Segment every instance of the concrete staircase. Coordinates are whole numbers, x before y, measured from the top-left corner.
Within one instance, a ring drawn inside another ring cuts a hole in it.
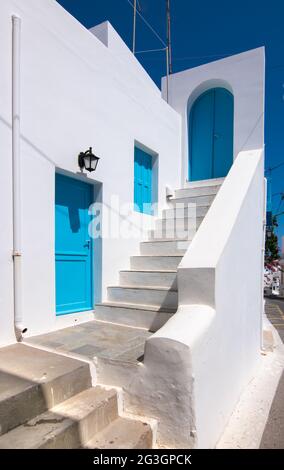
[[[142,419],[119,416],[118,393],[115,389],[107,389],[97,386],[92,388],[89,364],[71,358],[19,344],[0,349],[0,449],[28,449],[93,448],[99,449],[110,448],[122,449],[139,448],[152,448],[153,442],[153,435],[151,426]]]
[[[1,391],[1,367],[0,372],[0,448],[79,448],[152,448],[154,440],[152,428],[144,416],[142,399],[136,407],[132,386],[133,381],[143,370],[145,341],[176,312],[178,305],[177,269],[180,262],[219,189],[223,179],[214,180],[190,183],[183,189],[176,190],[174,196],[169,202],[169,207],[163,211],[161,218],[156,220],[155,229],[150,231],[148,240],[140,243],[140,255],[131,257],[130,269],[119,272],[119,286],[109,286],[107,301],[95,306],[95,320],[32,338],[28,338],[25,342],[53,351],[47,377],[45,375],[46,366],[41,365],[32,378],[32,384],[17,392],[17,380],[14,388],[13,384],[14,376],[23,378],[22,369],[26,370],[27,363],[12,366],[11,392]],[[70,357],[60,356],[55,352],[89,360],[96,370],[96,378],[102,384],[122,388],[125,409],[132,413],[142,414],[141,418],[119,416],[117,390],[106,390],[100,387],[92,387],[88,365]],[[51,354],[46,351],[36,350],[36,364],[41,364],[40,354]],[[157,417],[155,407],[148,414],[153,418]],[[0,365],[7,361],[7,357],[2,360],[0,355]],[[67,362],[60,363],[59,358]],[[31,358],[34,367],[35,361]]]
[[[153,332],[157,330],[176,312],[178,303],[178,296],[176,278],[178,266],[197,230],[222,184],[223,179],[213,179],[211,180],[187,183],[185,188],[176,190],[174,196],[169,202],[169,208],[164,210],[161,218],[157,219],[155,229],[150,231],[148,240],[140,243],[140,256],[131,256],[129,269],[119,272],[119,286],[109,286],[107,301],[96,306],[95,317],[98,320],[129,326],[148,329]]]

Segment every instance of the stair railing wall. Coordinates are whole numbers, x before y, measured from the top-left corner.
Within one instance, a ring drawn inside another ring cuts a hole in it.
[[[143,411],[149,415],[155,408],[155,414],[159,419],[158,442],[169,446],[206,448],[215,446],[245,386],[253,378],[260,356],[260,349],[262,298],[260,286],[263,278],[262,265],[262,230],[263,220],[264,162],[262,149],[240,152],[213,203],[181,262],[178,269],[179,308],[176,314],[146,342],[144,368],[132,389],[137,388],[137,396],[143,391]]]

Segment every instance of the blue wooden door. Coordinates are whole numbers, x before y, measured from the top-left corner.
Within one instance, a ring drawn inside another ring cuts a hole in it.
[[[226,176],[233,162],[233,96],[229,91],[223,88],[215,88],[207,91],[200,96],[194,103],[190,113],[189,122],[189,180],[193,181],[207,179],[222,177]]]
[[[91,217],[88,213],[89,206],[92,202],[92,186],[83,182],[77,180],[60,174],[56,174],[55,209],[55,253],[56,275],[56,313],[59,315],[89,310],[93,308],[92,269],[92,241],[88,233],[88,229]]]
[[[152,156],[139,148],[135,146],[134,163],[134,202],[138,211],[143,212],[147,214],[151,214],[152,212]]]

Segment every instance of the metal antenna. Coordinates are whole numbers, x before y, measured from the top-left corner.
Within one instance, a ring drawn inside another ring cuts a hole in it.
[[[137,0],[134,0],[134,4],[133,11],[134,14],[133,19],[133,54],[135,54],[136,40],[136,23],[137,5]]]
[[[138,10],[141,11],[141,7],[139,1],[140,0],[134,0],[133,11],[134,16],[133,17],[133,54],[135,54],[136,50],[136,25],[137,11],[137,7],[138,5]]]
[[[170,4],[170,0],[166,0],[167,4],[167,43],[168,51],[169,69],[169,74],[172,74],[172,57],[171,38],[171,21]]]

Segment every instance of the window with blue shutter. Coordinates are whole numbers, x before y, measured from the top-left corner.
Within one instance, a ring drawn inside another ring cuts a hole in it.
[[[134,198],[135,210],[147,214],[152,215],[152,173],[152,156],[146,152],[135,146],[134,161]]]

